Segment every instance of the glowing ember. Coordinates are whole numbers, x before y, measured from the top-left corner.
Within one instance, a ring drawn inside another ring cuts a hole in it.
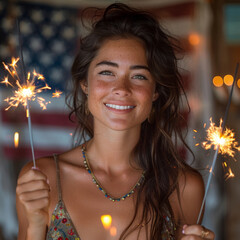
[[[222,118],[220,121],[220,125],[216,127],[215,123],[212,122],[212,118],[210,118],[210,127],[206,130],[207,134],[206,141],[202,142],[202,146],[207,150],[213,147],[215,151],[219,146],[219,153],[224,154],[222,155],[226,154],[232,157],[234,157],[235,153],[236,150],[240,152],[240,146],[238,146],[238,142],[235,139],[235,135],[233,131],[229,129],[225,128],[225,129],[222,133]]]
[[[61,96],[62,92],[60,91],[56,91],[52,94],[52,98],[53,97],[59,98]]]
[[[14,144],[15,148],[18,148],[19,142],[19,134],[20,133],[16,132],[14,134]]]
[[[3,64],[5,68],[9,73],[12,77],[14,79],[15,83],[10,83],[8,78],[6,76],[4,79],[1,83],[6,85],[10,85],[14,90],[14,94],[10,97],[5,99],[5,101],[10,105],[4,110],[7,110],[12,107],[18,107],[20,103],[21,104],[25,107],[27,106],[27,101],[33,101],[37,100],[39,104],[42,108],[43,110],[47,108],[46,107],[47,103],[44,98],[40,97],[37,96],[37,94],[42,92],[43,90],[52,89],[45,83],[44,78],[41,74],[36,73],[35,70],[32,74],[32,78],[30,73],[28,73],[28,76],[25,83],[22,86],[20,83],[20,79],[17,72],[16,65],[19,60],[19,58],[15,59],[16,58],[12,58],[12,63],[8,64],[3,63]],[[36,80],[41,81],[40,87],[36,85]]]
[[[228,180],[230,178],[236,177],[235,176],[233,172],[232,171],[230,167],[228,170],[228,173],[225,174],[225,180]]]
[[[13,85],[9,82],[8,77],[5,77],[3,81],[1,82],[0,83],[2,83],[6,85],[7,87],[9,85],[13,87]]]
[[[105,229],[109,229],[111,226],[112,221],[112,217],[109,215],[102,215],[101,218],[102,223]]]

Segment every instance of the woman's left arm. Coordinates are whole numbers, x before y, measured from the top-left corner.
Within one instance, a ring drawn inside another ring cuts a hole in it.
[[[207,229],[200,225],[197,225],[197,220],[200,210],[202,202],[204,195],[204,183],[202,178],[200,174],[196,172],[190,171],[186,171],[179,179],[179,198],[175,196],[175,206],[174,208],[177,213],[179,221],[181,227],[179,227],[178,232],[178,238],[176,239],[183,240],[196,240],[209,239],[214,240],[214,234],[211,230]]]

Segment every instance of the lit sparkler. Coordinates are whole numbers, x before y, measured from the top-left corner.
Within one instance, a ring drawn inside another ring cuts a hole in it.
[[[43,110],[46,109],[46,104],[47,106],[48,102],[46,102],[44,98],[36,96],[44,90],[48,90],[52,89],[46,84],[44,77],[40,74],[33,71],[32,76],[29,72],[26,81],[23,85],[20,84],[21,80],[18,75],[17,70],[17,63],[19,59],[12,58],[12,63],[8,64],[3,63],[3,64],[5,68],[13,78],[15,83],[11,83],[8,78],[9,77],[5,77],[5,78],[1,83],[11,86],[14,90],[14,94],[10,97],[5,99],[4,101],[8,102],[9,106],[4,110],[7,110],[12,107],[18,107],[21,103],[24,107],[28,107],[27,106],[28,101],[33,101],[37,100],[39,104]],[[36,85],[36,80],[41,81],[41,84]],[[41,87],[37,86],[41,85]]]
[[[214,124],[210,118],[210,122],[211,121],[209,129],[207,131],[207,139],[208,140],[203,143],[203,147],[205,147],[205,149],[209,149],[213,146],[215,150],[215,155],[214,153],[213,161],[211,166],[209,175],[206,187],[204,196],[198,217],[197,222],[197,224],[199,224],[201,217],[206,198],[215,166],[218,154],[219,153],[223,154],[227,154],[231,156],[235,156],[234,155],[235,150],[240,150],[240,149],[237,142],[235,141],[234,134],[231,130],[225,128],[225,126],[229,111],[233,93],[233,89],[236,81],[239,65],[239,63],[238,62],[236,66],[234,78],[229,96],[225,113],[223,121],[221,119],[220,124],[219,128]],[[229,176],[233,177],[235,175],[229,172]]]
[[[238,142],[235,139],[235,135],[233,131],[227,128],[223,131],[222,123],[223,123],[222,119],[220,119],[220,125],[216,126],[214,122],[212,122],[212,118],[210,118],[210,127],[206,130],[207,134],[206,141],[202,142],[202,146],[207,150],[213,147],[215,151],[218,147],[218,153],[225,155],[225,154],[231,156],[229,157],[234,157],[236,151],[240,151],[240,146],[238,146]]]
[[[12,78],[11,82],[8,77],[5,77],[3,81],[0,82],[1,83],[11,87],[14,91],[13,90],[13,95],[3,100],[8,103],[8,107],[5,109],[6,111],[13,107],[17,107],[22,104],[26,109],[26,116],[28,119],[29,132],[30,136],[30,141],[32,152],[33,161],[34,167],[36,167],[35,160],[33,144],[33,140],[31,122],[30,110],[29,105],[29,101],[37,101],[42,109],[45,110],[48,103],[44,98],[37,96],[44,90],[48,90],[52,89],[47,85],[43,76],[35,71],[35,70],[27,75],[27,79],[20,79],[17,69],[17,64],[20,58],[12,58],[12,62],[10,64],[2,63]],[[22,85],[21,82],[25,82]]]

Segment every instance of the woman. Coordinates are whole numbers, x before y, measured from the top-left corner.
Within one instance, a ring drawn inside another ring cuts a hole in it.
[[[104,239],[152,239],[214,239],[214,234],[196,223],[204,192],[204,185],[201,176],[186,164],[179,153],[176,139],[181,139],[180,128],[181,117],[179,112],[180,96],[183,90],[170,37],[163,32],[155,19],[146,13],[134,10],[122,4],[113,4],[106,9],[101,19],[94,24],[91,32],[82,39],[79,52],[72,67],[74,90],[72,101],[72,112],[77,118],[82,144],[67,152],[57,156],[39,159],[37,163],[38,169],[33,169],[30,163],[24,167],[19,176],[17,190],[17,208],[19,220],[19,240],[34,239],[83,239],[89,240]],[[102,226],[101,217],[107,214],[112,216],[112,225],[116,231],[112,234]]]

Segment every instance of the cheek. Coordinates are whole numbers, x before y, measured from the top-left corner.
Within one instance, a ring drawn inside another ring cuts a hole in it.
[[[97,103],[100,103],[104,97],[105,96],[110,92],[110,88],[109,84],[106,83],[102,81],[97,80],[95,81],[91,81],[89,82],[88,91],[88,101],[89,107],[90,109],[96,107]]]
[[[108,84],[106,82],[99,80],[95,79],[97,78],[89,80],[89,86],[88,84],[89,94],[92,93],[93,95],[99,93],[106,91],[108,88]]]
[[[137,92],[136,90],[139,99],[147,104],[152,105],[152,103],[154,99],[154,88],[150,87],[142,87],[138,89],[137,88]]]

